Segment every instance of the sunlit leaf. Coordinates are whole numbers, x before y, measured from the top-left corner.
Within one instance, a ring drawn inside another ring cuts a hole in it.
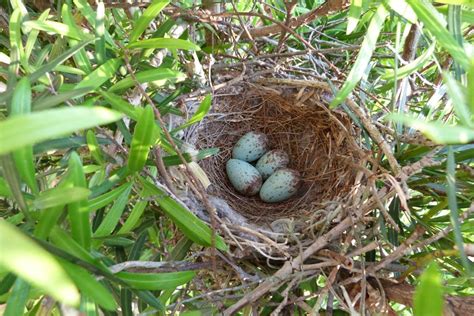
[[[128,168],[131,173],[138,172],[142,170],[145,164],[151,147],[156,140],[154,131],[155,129],[155,123],[154,114],[153,110],[150,105],[147,105],[141,115],[136,125],[132,140],[129,156],[128,163]]]
[[[74,284],[54,257],[26,236],[18,229],[5,221],[0,219],[0,250],[3,255],[0,256],[0,266],[16,274],[59,301],[69,305],[79,305],[80,296]]]
[[[168,4],[171,1],[167,0],[154,0],[147,8],[142,15],[135,24],[132,31],[130,35],[130,42],[135,42],[140,37],[151,22]]]
[[[420,282],[417,287],[414,296],[414,315],[419,316],[441,316],[443,313],[443,292],[441,275],[435,261],[429,265],[420,277]]]
[[[191,42],[186,40],[170,38],[153,38],[130,43],[127,47],[131,49],[136,48],[140,48],[144,49],[146,48],[175,49],[192,50],[199,51],[201,47]]]
[[[138,273],[120,272],[116,275],[129,284],[134,288],[138,289],[151,290],[161,290],[165,289],[174,288],[179,285],[185,284],[194,278],[196,272],[190,271],[185,271],[181,272],[158,273],[143,273],[145,274]]]
[[[0,154],[4,154],[16,150],[25,146],[34,144],[41,141],[71,133],[75,131],[113,122],[121,118],[122,114],[100,107],[89,108],[85,107],[74,107],[72,108],[66,108],[47,110],[9,118],[0,122]]]
[[[169,80],[174,81],[183,80],[186,76],[182,73],[178,71],[173,70],[166,68],[158,68],[154,69],[138,72],[134,75],[139,83],[152,82],[157,85],[161,85],[165,84]],[[129,76],[112,86],[109,90],[109,92],[114,92],[123,90],[131,87],[136,85],[132,78]]]

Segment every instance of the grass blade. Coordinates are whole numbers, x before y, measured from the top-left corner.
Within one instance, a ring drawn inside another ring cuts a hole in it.
[[[331,109],[342,103],[357,84],[362,77],[365,70],[370,61],[380,32],[383,26],[385,20],[389,13],[382,3],[378,8],[371,20],[366,34],[361,46],[359,54],[347,78],[342,87],[338,92],[330,105]]]
[[[78,40],[83,40],[90,39],[91,36],[89,35],[86,36],[84,31],[79,32],[72,28],[68,25],[58,22],[52,21],[43,21],[37,20],[35,21],[27,21],[23,23],[24,27],[30,28],[42,31],[49,32],[67,37]]]
[[[32,106],[35,111],[48,109],[56,106],[62,104],[68,100],[74,99],[79,97],[83,95],[92,90],[92,87],[84,87],[86,88],[76,89],[69,91],[63,92],[59,94],[45,97],[34,100]]]
[[[420,277],[420,282],[416,288],[414,296],[414,315],[421,316],[441,316],[443,313],[443,292],[441,275],[435,262],[432,262],[427,268]]]
[[[152,82],[157,86],[165,84],[167,80],[173,81],[177,81],[182,80],[186,78],[185,74],[178,71],[173,70],[166,68],[158,68],[135,73],[136,80],[140,83]],[[128,76],[111,87],[108,91],[113,92],[120,91],[136,85],[132,78]]]
[[[29,284],[23,280],[18,277],[14,285],[9,297],[6,303],[6,308],[4,312],[3,316],[12,316],[23,315],[24,313],[25,306],[28,300],[29,293],[31,288]]]
[[[104,159],[97,139],[93,131],[92,130],[88,130],[86,134],[87,144],[88,147],[92,157],[94,158],[99,165],[103,165],[105,160]]]
[[[113,122],[121,118],[122,114],[100,107],[89,108],[79,107],[56,109],[30,113],[30,114],[13,117],[0,122],[0,154],[4,154],[41,141],[60,136],[79,130]]]
[[[191,118],[189,121],[182,125],[172,131],[173,133],[180,130],[184,129],[200,121],[206,116],[209,111],[211,107],[212,102],[211,101],[211,96],[209,93],[200,104],[196,112]]]
[[[41,192],[37,198],[33,202],[33,207],[40,210],[43,209],[52,208],[65,205],[72,202],[78,202],[82,200],[87,199],[90,194],[90,190],[86,188],[80,187],[60,187]]]
[[[361,16],[362,12],[362,0],[351,0],[350,8],[349,9],[347,26],[346,33],[348,35],[352,33],[356,28]]]
[[[9,255],[4,255],[0,256],[0,266],[16,274],[20,277],[59,301],[69,305],[77,306],[80,300],[80,296],[74,284],[60,265],[53,256],[30,239],[23,234],[20,230],[3,220],[0,220],[0,246],[1,252]]]
[[[122,62],[120,58],[115,58],[108,61],[100,66],[91,73],[82,79],[80,83],[76,85],[74,89],[81,89],[87,87],[91,87],[92,89],[96,89],[100,87],[104,83],[112,78],[115,72],[120,66]]]

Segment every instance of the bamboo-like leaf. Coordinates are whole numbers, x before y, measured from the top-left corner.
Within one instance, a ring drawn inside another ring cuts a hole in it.
[[[75,286],[59,263],[55,259],[54,257],[23,234],[20,230],[3,220],[0,220],[0,248],[2,253],[7,255],[0,255],[0,266],[16,274],[20,277],[59,301],[69,305],[79,305],[80,296]]]
[[[452,146],[448,146],[448,153],[446,174],[448,203],[450,211],[450,217],[453,228],[455,242],[460,254],[461,261],[466,271],[467,275],[470,275],[471,269],[470,267],[471,263],[467,257],[464,246],[463,236],[461,230],[461,224],[459,218],[459,214],[457,198],[456,168],[455,163],[454,154]]]
[[[73,56],[79,51],[91,42],[91,40],[86,40],[88,41],[83,41],[72,47],[68,50],[55,58],[48,63],[42,66],[29,76],[30,82],[32,83],[36,81],[46,73],[51,71],[68,59]]]
[[[152,82],[156,85],[161,85],[165,84],[169,80],[176,81],[185,79],[186,76],[183,73],[166,68],[158,68],[135,73],[136,80],[140,83]],[[113,92],[120,91],[136,85],[132,78],[128,76],[111,87],[108,91]]]
[[[433,42],[428,48],[427,50],[414,60],[408,64],[404,66],[397,69],[397,81],[404,78],[415,72],[419,69],[424,66],[427,61],[431,58],[433,53],[436,46],[436,42]],[[390,79],[394,80],[395,73],[393,69],[387,69],[385,73],[381,78],[386,80]]]
[[[421,316],[441,316],[443,313],[443,291],[441,275],[435,262],[432,262],[427,268],[420,277],[420,282],[416,288],[414,296],[414,315]]]
[[[192,271],[184,271],[182,272],[158,273],[148,273],[142,274],[138,273],[120,272],[116,275],[121,279],[126,282],[132,287],[136,289],[153,290],[160,290],[174,288],[178,286],[186,283],[193,279],[196,273]]]
[[[436,38],[439,44],[445,48],[451,55],[455,61],[465,69],[467,70],[469,66],[469,60],[464,49],[448,31],[445,26],[445,21],[442,21],[440,15],[436,10],[431,3],[425,0],[406,0],[418,16],[418,19],[423,22],[425,26]]]
[[[178,39],[170,38],[153,38],[130,43],[127,47],[131,49],[139,48],[142,49],[149,49],[153,48],[158,49],[173,49],[192,50],[197,51],[201,50],[199,46],[187,40]]]
[[[40,217],[36,226],[35,227],[34,234],[37,238],[42,239],[46,239],[62,214],[64,209],[64,205],[60,205],[52,208],[46,209],[42,211]]]
[[[97,163],[101,165],[104,164],[104,159],[101,151],[100,146],[94,133],[92,130],[88,130],[86,134],[87,144],[92,157],[96,160]]]
[[[386,0],[387,5],[394,11],[401,16],[414,25],[417,21],[417,16],[416,14],[406,1],[407,0]]]
[[[474,89],[470,88],[468,89],[467,90],[467,102],[471,115],[471,122],[474,122]],[[467,73],[467,86],[470,87],[474,87],[474,58],[472,58],[470,67]]]
[[[25,306],[27,302],[29,293],[30,293],[31,286],[21,278],[17,278],[14,285],[6,304],[6,308],[4,312],[3,316],[15,316],[24,314]]]
[[[143,168],[145,164],[151,147],[156,140],[154,131],[155,129],[155,122],[153,110],[150,105],[147,105],[141,115],[136,125],[132,140],[131,146],[129,154],[128,165],[129,170],[131,173],[140,172]]]
[[[119,235],[126,234],[132,230],[138,223],[147,205],[147,201],[140,201],[135,204],[135,205],[130,213],[130,214],[124,224],[117,233]]]
[[[348,35],[352,33],[355,29],[356,28],[361,16],[362,12],[362,0],[351,0],[350,8],[349,9],[347,25],[346,34]]]
[[[93,212],[104,207],[109,204],[113,201],[117,199],[117,197],[121,195],[125,190],[128,190],[131,185],[130,183],[126,183],[104,194],[89,200],[88,207],[89,212]]]
[[[88,272],[84,269],[68,262],[64,260],[59,260],[62,266],[69,276],[74,282],[83,295],[85,295],[90,298],[104,309],[114,311],[118,308],[114,298],[111,293]]]
[[[63,206],[69,203],[76,202],[87,199],[90,194],[90,190],[86,188],[80,187],[60,187],[41,192],[37,198],[33,201],[33,205],[36,209],[40,209],[53,208],[59,206]]]
[[[474,113],[470,113],[470,109],[467,103],[467,92],[463,86],[453,78],[450,74],[446,72],[443,75],[444,82],[446,83],[448,95],[450,96],[455,112],[457,117],[464,126],[469,127],[474,127],[474,123],[472,120],[472,116]]]
[[[426,122],[410,116],[399,114],[391,114],[388,118],[396,122],[401,122],[408,126],[409,126],[418,130],[437,143],[442,144],[464,144],[474,140],[474,130],[469,128],[458,125],[452,126],[446,125],[440,122]]]
[[[34,194],[38,194],[38,188],[35,177],[35,169],[33,151],[33,147],[29,145],[12,152],[12,156],[18,172],[20,176],[31,189]],[[24,77],[18,83],[13,93],[10,109],[10,113],[11,117],[31,113],[31,87],[28,78]]]
[[[329,107],[333,108],[342,103],[357,84],[362,77],[365,70],[370,61],[380,32],[385,20],[389,13],[383,4],[380,4],[377,10],[372,18],[362,44],[357,58],[345,82],[332,101]]]
[[[124,114],[128,117],[136,121],[138,121],[139,117],[140,117],[143,110],[143,108],[138,108],[140,107],[135,108],[129,103],[125,101],[119,96],[113,93],[101,91],[100,93],[104,98],[111,106],[113,109]]]
[[[170,197],[164,192],[148,181],[140,177],[140,180],[146,190],[153,196],[159,204],[161,209],[165,214],[168,217],[173,221],[183,234],[196,243],[200,245],[207,246],[211,246],[211,240],[212,232],[209,226],[208,226],[192,213]],[[222,238],[217,233],[215,236],[215,247],[226,252],[227,246]]]
[[[35,111],[49,109],[61,104],[68,100],[74,99],[80,97],[88,92],[94,88],[90,87],[85,87],[85,88],[70,90],[72,91],[66,91],[56,95],[53,95],[34,100],[32,106]]]
[[[107,61],[107,62],[100,66],[91,73],[84,78],[80,83],[76,85],[74,89],[81,89],[87,87],[93,87],[93,89],[99,88],[102,84],[111,79],[115,72],[121,64],[122,62],[120,58],[114,58],[116,59],[111,59]]]
[[[94,233],[94,238],[100,237],[104,237],[110,235],[113,231],[117,225],[125,208],[128,203],[129,194],[131,193],[132,183],[130,183],[127,189],[120,194],[114,204],[108,212],[100,225]]]
[[[0,122],[0,155],[19,149],[25,146],[29,145],[55,137],[64,135],[79,130],[113,122],[121,118],[122,114],[100,107],[89,108],[88,107],[78,107],[47,110],[9,118]]]
[[[27,21],[23,23],[24,28],[25,27],[52,33],[65,36],[73,39],[80,40],[84,40],[91,39],[91,36],[82,31],[82,33],[77,31],[69,26],[65,24],[53,21],[43,21],[37,20],[35,21]]]
[[[131,34],[130,35],[130,42],[135,42],[140,37],[151,22],[168,4],[171,1],[167,0],[156,0],[151,3],[143,13],[134,26]]]
[[[9,24],[10,46],[10,71],[15,74],[18,74],[20,63],[21,58],[22,60],[22,55],[24,51],[21,36],[21,21],[22,17],[21,10],[18,8],[13,11],[13,12],[10,18]]]
[[[95,27],[95,31],[98,38],[95,43],[96,47],[95,51],[97,60],[100,65],[105,61],[106,56],[105,41],[104,33],[105,35],[105,7],[103,1],[99,1],[97,4],[96,12]]]
[[[82,200],[74,201],[70,201],[68,204],[68,212],[72,236],[78,243],[86,249],[90,249],[92,230],[89,218],[89,212],[87,206],[87,195]],[[81,159],[76,152],[72,152],[69,158],[68,165],[68,186],[83,188],[87,188],[86,178],[84,173]]]
[[[189,121],[175,129],[171,132],[176,132],[176,131],[184,129],[200,121],[206,116],[209,111],[211,107],[212,102],[211,101],[211,96],[209,93],[200,104],[197,110],[193,116],[189,119]]]
[[[30,219],[30,217],[27,203],[26,202],[25,197],[21,189],[21,185],[19,176],[14,164],[13,158],[9,155],[0,156],[0,165],[2,169],[2,175],[5,179],[8,185],[9,189],[13,196],[15,201],[24,214],[27,219]]]
[[[39,34],[39,30],[32,30],[28,35],[27,41],[25,47],[25,52],[24,57],[26,62],[28,61],[30,57]],[[38,18],[38,21],[46,21],[50,11],[50,9],[46,9]]]

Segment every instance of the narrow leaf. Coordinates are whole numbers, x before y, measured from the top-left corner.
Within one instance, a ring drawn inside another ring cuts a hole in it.
[[[91,73],[84,78],[80,83],[76,85],[74,89],[81,89],[87,87],[91,87],[95,89],[99,88],[102,84],[106,82],[112,78],[115,72],[121,64],[122,62],[120,58],[117,58],[109,60],[105,63],[100,66]]]
[[[347,78],[342,87],[338,92],[330,105],[332,109],[343,102],[354,88],[362,77],[365,70],[370,61],[376,45],[377,39],[382,28],[385,20],[389,13],[383,4],[380,4],[377,10],[372,18],[367,31],[357,58]]]
[[[435,262],[432,262],[427,268],[420,277],[420,282],[416,288],[414,296],[414,315],[419,316],[441,316],[443,313],[443,292],[441,275]]]
[[[34,200],[33,205],[36,209],[42,209],[51,208],[59,206],[63,206],[69,203],[73,202],[77,202],[82,200],[87,199],[90,194],[90,190],[86,188],[78,187],[60,187],[41,192],[39,196]]]
[[[72,108],[65,108],[49,110],[13,117],[0,122],[0,154],[4,154],[32,144],[52,138],[64,135],[79,130],[113,122],[121,118],[122,114],[100,107],[89,108],[85,107],[74,107]]]
[[[157,273],[143,273],[145,274],[136,273],[120,272],[116,275],[121,279],[126,282],[132,287],[136,289],[151,290],[160,290],[174,288],[178,286],[186,283],[193,279],[196,273],[192,271],[185,271],[183,272]]]
[[[92,130],[88,130],[86,134],[87,144],[92,157],[96,160],[97,163],[101,165],[104,164],[104,159],[101,151],[100,146],[94,133]]]
[[[138,172],[142,170],[145,164],[151,147],[156,140],[154,131],[155,129],[155,123],[153,110],[150,105],[147,105],[141,115],[136,125],[132,140],[129,156],[128,163],[128,168],[131,173]]]
[[[138,39],[142,34],[151,22],[161,11],[163,9],[167,6],[170,1],[168,0],[154,0],[143,13],[134,26],[132,32],[130,36],[130,42],[134,42],[138,40]]]
[[[201,47],[187,40],[178,39],[170,38],[152,38],[148,39],[131,43],[127,47],[131,49],[137,48],[144,49],[156,48],[157,49],[177,49],[190,50],[199,51]]]
[[[4,312],[3,316],[15,316],[24,314],[25,306],[28,300],[28,296],[31,288],[29,284],[22,279],[17,278],[14,285],[6,304],[6,308]]]
[[[173,132],[184,129],[200,121],[206,116],[209,111],[211,107],[211,96],[209,93],[200,104],[196,112],[191,118],[189,121],[184,124],[173,130]]]
[[[0,248],[1,252],[9,255],[4,255],[0,256],[0,266],[16,274],[20,277],[59,301],[69,305],[78,305],[80,300],[80,296],[74,284],[54,257],[23,234],[20,230],[3,220],[0,220]]]
[[[56,34],[61,35],[78,40],[90,39],[90,36],[86,36],[84,30],[82,33],[78,32],[73,28],[65,24],[53,21],[43,21],[38,20],[34,21],[27,21],[23,23],[24,28],[25,27],[39,30],[49,32]]]
[[[77,98],[83,95],[92,90],[92,87],[84,87],[86,88],[76,89],[69,91],[63,92],[59,94],[45,97],[34,100],[32,106],[35,111],[49,109],[62,104],[66,101]]]
[[[186,76],[183,73],[166,68],[158,68],[154,69],[138,72],[134,75],[139,83],[153,82],[156,85],[162,85],[166,83],[166,81],[171,80],[176,81],[185,79]],[[136,85],[132,78],[129,76],[114,85],[109,89],[109,92],[113,92],[120,91]]]

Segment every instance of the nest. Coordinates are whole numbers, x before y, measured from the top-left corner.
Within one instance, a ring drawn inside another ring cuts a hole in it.
[[[211,185],[208,189],[208,193],[223,199],[237,212],[253,222],[262,223],[273,221],[277,219],[295,217],[306,218],[328,202],[341,200],[351,189],[354,185],[356,170],[354,166],[358,165],[360,149],[357,145],[359,131],[351,122],[347,114],[341,111],[332,111],[327,108],[333,94],[325,89],[319,88],[299,88],[283,86],[278,89],[259,86],[252,84],[243,84],[214,97],[213,112],[209,114],[203,122],[198,133],[197,145],[201,148],[217,147],[221,152],[216,156],[199,162],[209,178]],[[300,189],[294,197],[281,203],[264,203],[258,196],[252,197],[243,196],[232,187],[226,174],[225,165],[231,156],[232,148],[239,138],[249,131],[260,131],[268,136],[271,149],[284,149],[290,157],[289,168],[299,171],[302,177]]]

